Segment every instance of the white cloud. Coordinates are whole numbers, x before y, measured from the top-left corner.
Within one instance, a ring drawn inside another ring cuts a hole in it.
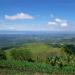
[[[48,22],[48,25],[57,25],[57,23],[52,21]]]
[[[69,23],[68,24],[67,20],[64,20],[59,18],[55,18],[55,19],[52,20],[54,21],[50,21],[49,20],[48,25],[52,26],[51,25],[55,28],[54,26],[61,27],[61,28],[64,27],[68,27]]]
[[[55,18],[55,22],[59,22],[58,23],[62,22],[62,20],[58,18]]]
[[[67,27],[68,25],[68,23],[64,22],[66,23],[61,23],[61,27]]]
[[[10,15],[5,15],[5,19],[13,20],[24,19],[33,19],[34,17],[28,14],[24,13],[17,13],[16,15],[8,16]]]

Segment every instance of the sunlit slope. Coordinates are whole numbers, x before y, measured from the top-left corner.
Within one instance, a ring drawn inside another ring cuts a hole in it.
[[[9,54],[11,50],[29,50],[32,54],[32,59],[39,60],[43,61],[41,60],[43,59],[44,61],[47,57],[52,56],[60,56],[61,54],[61,48],[55,48],[47,44],[41,43],[27,43],[29,44],[25,44],[21,46],[14,48],[13,48],[6,50],[7,55],[10,55]],[[8,57],[9,57],[10,56],[8,56]]]

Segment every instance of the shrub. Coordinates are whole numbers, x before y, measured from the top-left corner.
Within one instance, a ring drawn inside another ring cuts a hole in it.
[[[19,49],[20,48],[15,49],[17,48],[13,48],[13,50],[12,48],[10,52],[10,50],[6,52],[8,53],[6,53],[7,59],[11,59],[20,60],[32,61],[32,54],[30,50],[21,48]]]

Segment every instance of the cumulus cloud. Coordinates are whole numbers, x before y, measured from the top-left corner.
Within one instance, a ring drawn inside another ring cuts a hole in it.
[[[68,27],[69,24],[67,20],[64,20],[59,18],[55,18],[55,19],[52,20],[54,21],[50,21],[49,20],[48,25],[52,26],[63,27]]]
[[[16,15],[8,16],[10,15],[5,15],[5,19],[12,20],[25,19],[33,19],[34,17],[26,13],[17,13]]]

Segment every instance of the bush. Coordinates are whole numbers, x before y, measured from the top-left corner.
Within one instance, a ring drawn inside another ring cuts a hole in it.
[[[6,53],[7,59],[10,59],[13,60],[11,59],[20,60],[32,61],[32,54],[30,50],[21,48],[19,49],[20,48],[15,49],[17,48],[13,48],[12,50],[11,48],[11,52],[9,49]]]

